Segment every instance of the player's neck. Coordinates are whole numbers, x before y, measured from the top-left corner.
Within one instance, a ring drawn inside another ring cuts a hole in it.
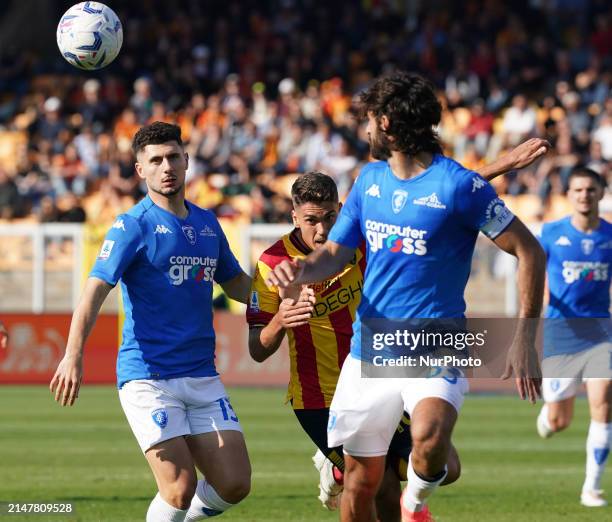
[[[394,175],[400,179],[406,180],[414,177],[425,171],[431,164],[433,160],[433,155],[428,152],[421,152],[414,156],[410,156],[400,152],[392,151],[392,155],[388,160],[389,165]]]
[[[149,196],[155,205],[183,219],[186,218],[189,212],[185,204],[185,198],[184,191],[180,191],[180,192],[171,196],[166,196],[155,192],[149,189]]]
[[[578,230],[585,233],[589,233],[595,230],[599,227],[600,219],[597,211],[590,214],[586,214],[574,213],[571,218],[571,222],[574,227]]]

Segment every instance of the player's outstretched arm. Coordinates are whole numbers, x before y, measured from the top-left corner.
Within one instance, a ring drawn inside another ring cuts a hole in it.
[[[73,405],[78,395],[82,377],[82,362],[84,346],[87,338],[95,323],[99,311],[112,286],[98,278],[90,277],[86,283],[81,298],[73,315],[65,353],[50,383],[50,391],[55,394],[55,401],[61,402],[62,406]]]
[[[228,297],[244,304],[248,304],[248,297],[252,282],[252,278],[242,271],[238,275],[227,281],[220,283],[224,291]]]
[[[355,249],[327,240],[324,245],[311,253],[304,260],[298,259],[291,261],[285,260],[278,264],[268,275],[265,282],[270,286],[276,286],[280,288],[285,288],[291,285],[307,284],[324,280],[339,273],[351,260],[355,253]]]
[[[301,289],[292,286],[285,290],[280,289],[279,293],[282,300],[277,312],[266,326],[254,326],[249,331],[249,351],[252,358],[261,363],[277,351],[284,337],[286,330],[307,324],[312,315],[316,298],[313,290],[305,286]]]
[[[527,167],[537,159],[546,154],[551,147],[550,143],[546,140],[538,138],[532,138],[520,144],[511,151],[499,158],[494,162],[479,169],[477,171],[481,176],[489,181],[499,176],[507,173],[511,171]]]
[[[517,331],[507,359],[506,369],[502,378],[508,378],[514,373],[519,394],[522,399],[528,398],[533,404],[541,393],[541,371],[535,347],[535,340],[537,332],[537,320],[541,314],[545,277],[546,259],[544,251],[537,240],[519,219],[515,218],[505,231],[493,240],[502,249],[518,258],[518,285],[520,303],[519,308],[519,321]]]

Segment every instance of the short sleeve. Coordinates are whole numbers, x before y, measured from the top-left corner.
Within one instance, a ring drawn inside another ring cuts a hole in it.
[[[95,277],[102,280],[114,287],[136,256],[138,252],[144,245],[140,226],[136,219],[126,214],[119,215],[106,235],[96,261],[89,277]]]
[[[469,228],[483,232],[489,239],[494,239],[502,233],[510,224],[513,220],[514,216],[487,181],[475,172],[463,171],[454,196],[455,211],[461,221]]]
[[[246,318],[250,327],[260,326],[264,326],[268,324],[279,309],[280,301],[280,297],[275,287],[268,287],[265,282],[267,276],[272,269],[260,259],[257,264],[255,273],[253,277],[249,300],[246,313]]]
[[[361,184],[358,177],[357,181],[353,186],[346,201],[341,210],[336,221],[329,234],[328,239],[334,242],[350,248],[357,248],[364,240],[361,228]]]
[[[548,258],[549,254],[549,249],[548,232],[548,228],[545,223],[540,230],[536,235],[536,239],[537,238],[545,253]]]
[[[226,237],[219,223],[215,218],[217,231],[219,242],[219,255],[217,267],[214,277],[215,282],[219,283],[223,283],[232,279],[241,273],[242,271],[238,261],[232,252]]]

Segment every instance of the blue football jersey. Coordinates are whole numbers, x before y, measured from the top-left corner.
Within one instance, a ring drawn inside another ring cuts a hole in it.
[[[187,202],[188,216],[183,219],[159,207],[147,196],[126,213],[119,216],[107,234],[90,276],[98,278],[113,286],[120,281],[125,312],[123,335],[117,361],[118,386],[135,379],[165,379],[181,377],[197,377],[217,375],[214,363],[215,336],[212,319],[212,290],[214,281],[222,283],[238,275],[241,269],[214,214]]]
[[[465,310],[464,291],[470,271],[473,252],[479,230],[493,239],[505,230],[514,218],[490,184],[480,176],[443,155],[435,155],[431,165],[422,173],[408,180],[399,179],[392,172],[387,162],[370,163],[363,168],[347,199],[329,236],[330,240],[354,249],[365,239],[367,244],[367,263],[362,298],[354,325],[351,352],[355,357],[360,357],[360,335],[361,321],[372,318],[450,318],[463,317]]]
[[[547,257],[547,269],[549,293],[549,302],[545,315],[545,355],[551,355],[575,352],[592,347],[596,343],[610,340],[609,321],[605,319],[610,317],[610,287],[611,281],[610,266],[612,262],[612,225],[601,218],[598,229],[589,234],[577,230],[571,223],[571,216],[558,221],[544,224],[539,238]],[[577,318],[601,318],[605,320],[581,320]]]

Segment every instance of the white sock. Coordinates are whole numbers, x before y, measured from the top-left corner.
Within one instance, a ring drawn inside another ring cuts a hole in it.
[[[219,515],[230,508],[234,505],[223,500],[209,483],[204,480],[199,480],[197,485],[196,492],[192,500],[191,505],[186,515],[185,522],[193,522],[205,519],[214,516]]]
[[[407,485],[402,496],[402,502],[405,508],[411,512],[418,512],[423,509],[426,500],[443,481],[447,473],[446,465],[443,475],[434,482],[427,481],[417,475],[412,466],[412,461],[410,455],[407,470]]]
[[[549,410],[548,404],[545,403],[542,407],[542,408],[539,415],[539,420],[542,425],[549,431],[553,431],[552,430],[548,416]]]
[[[176,508],[165,501],[158,492],[152,501],[148,509],[146,517],[146,522],[183,522],[187,513],[187,510],[181,510]]]
[[[612,423],[602,423],[591,420],[586,445],[586,475],[583,487],[583,491],[600,490],[600,483],[612,442]]]

